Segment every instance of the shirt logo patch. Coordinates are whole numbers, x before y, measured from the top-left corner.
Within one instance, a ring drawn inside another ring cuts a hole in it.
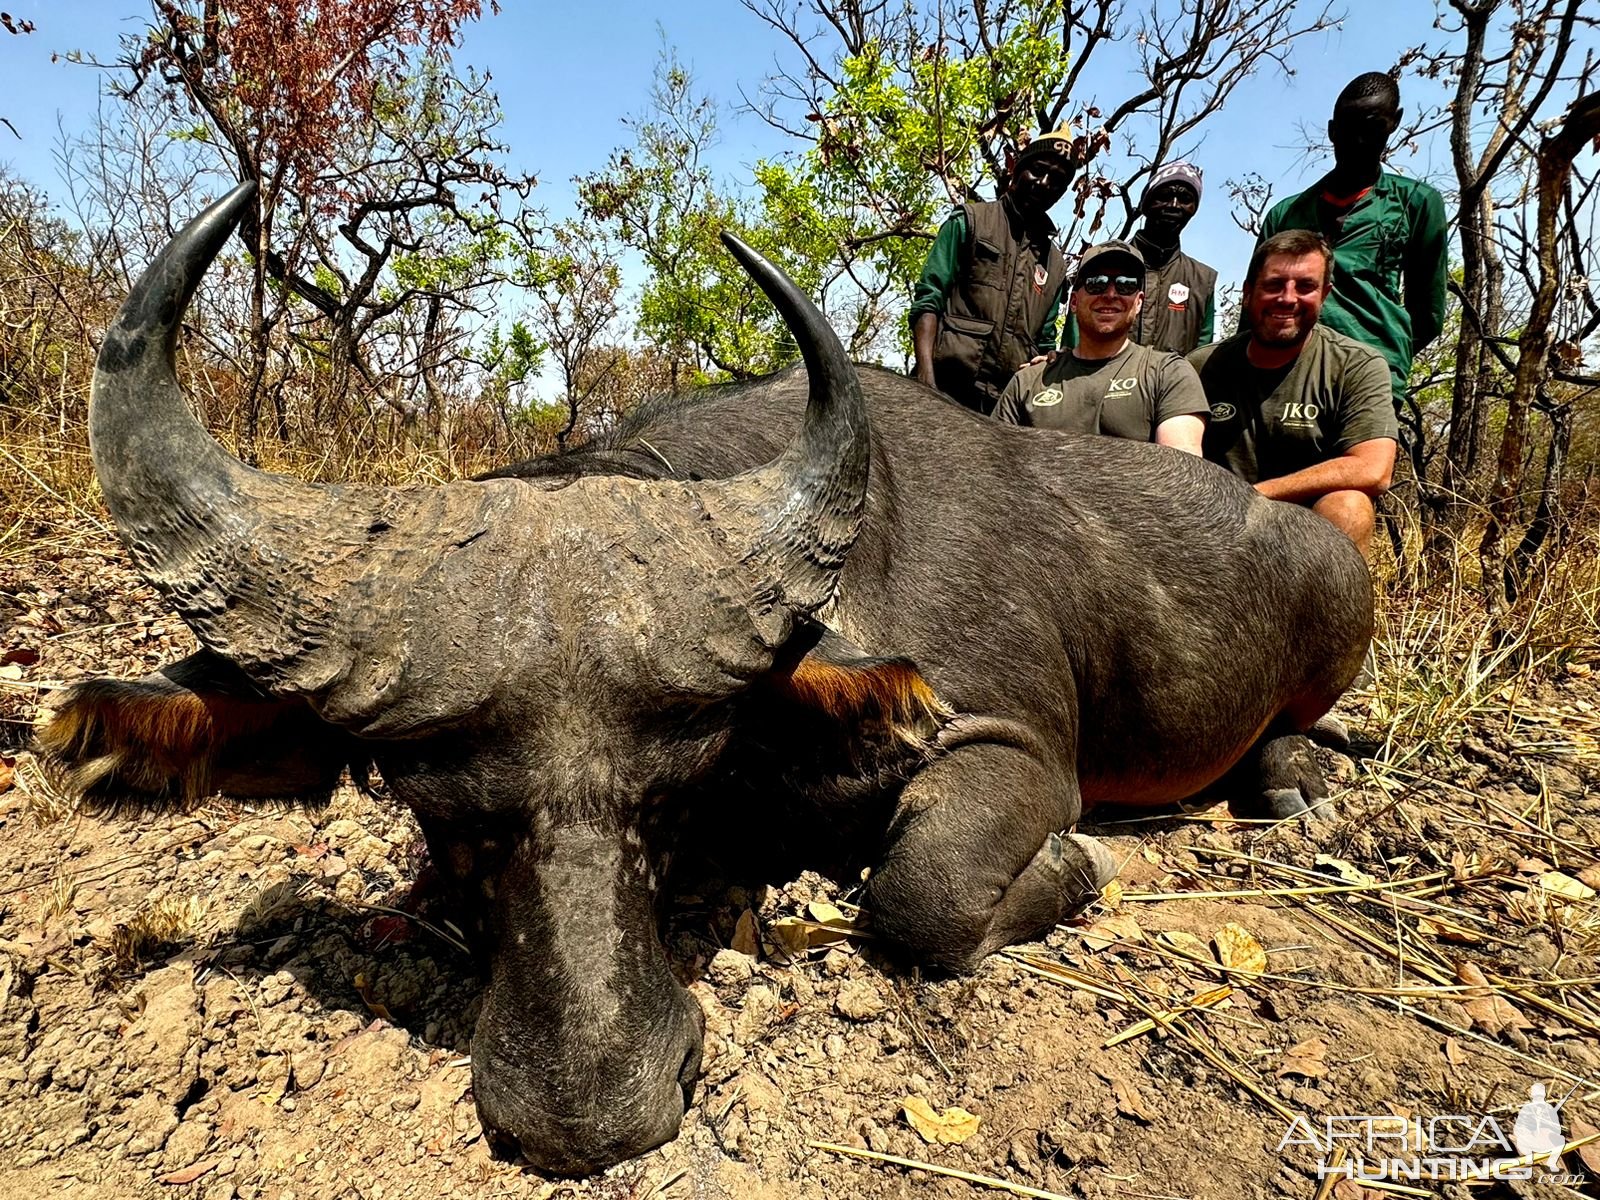
[[[1035,290],[1042,291],[1048,280],[1048,274],[1046,268],[1042,265],[1035,265],[1033,273],[1033,279]]]
[[[1062,403],[1063,393],[1059,388],[1051,387],[1038,394],[1029,402],[1032,407],[1048,407]]]
[[[1121,398],[1138,393],[1138,377],[1132,377],[1112,378],[1106,393],[1106,399]]]
[[[1224,402],[1210,407],[1210,413],[1212,420],[1223,421],[1231,420],[1237,413],[1236,407],[1232,404]]]
[[[1168,300],[1175,305],[1181,305],[1185,304],[1190,294],[1190,290],[1188,286],[1182,283],[1172,283],[1168,290]]]
[[[1320,407],[1314,403],[1287,402],[1282,405],[1280,420],[1283,425],[1293,427],[1314,427],[1320,414]]]

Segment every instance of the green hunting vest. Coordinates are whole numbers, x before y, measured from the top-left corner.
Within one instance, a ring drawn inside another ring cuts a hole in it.
[[[961,251],[960,269],[941,315],[934,357],[934,376],[941,391],[986,414],[991,412],[1010,377],[1034,356],[1039,333],[1066,277],[1065,259],[1053,240],[1054,225],[1042,216],[1027,230],[1005,200],[964,204],[967,237]]]

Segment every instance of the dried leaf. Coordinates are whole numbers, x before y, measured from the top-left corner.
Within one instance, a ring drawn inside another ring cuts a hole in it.
[[[1123,901],[1124,889],[1119,880],[1113,879],[1101,890],[1101,903],[1111,910],[1119,909]]]
[[[1561,897],[1569,901],[1579,902],[1593,899],[1596,895],[1596,890],[1581,881],[1561,872],[1552,870],[1544,873],[1539,877],[1539,885],[1545,891]]]
[[[1575,874],[1579,881],[1590,887],[1600,891],[1600,866],[1590,866],[1579,871]]]
[[[21,666],[13,663],[8,663],[0,666],[0,679],[4,679],[14,681],[23,679],[23,670]]]
[[[1444,941],[1462,944],[1479,944],[1483,939],[1473,932],[1429,917],[1421,917],[1418,922],[1420,931]]]
[[[1096,1066],[1095,1072],[1112,1087],[1118,1112],[1143,1124],[1152,1124],[1153,1117],[1134,1083],[1125,1076]]]
[[[1539,875],[1552,869],[1549,863],[1536,857],[1526,857],[1518,860],[1516,867],[1517,872],[1522,874]]]
[[[39,650],[30,648],[20,647],[7,650],[0,656],[0,664],[10,664],[15,663],[24,666],[31,666],[37,664],[40,658]]]
[[[187,1167],[175,1170],[157,1177],[156,1182],[168,1185],[185,1185],[196,1181],[219,1165],[221,1159],[211,1159],[197,1162]]]
[[[1463,1047],[1457,1039],[1446,1037],[1444,1045],[1444,1054],[1450,1065],[1457,1067],[1465,1065],[1467,1057]]]
[[[1296,1075],[1311,1079],[1323,1078],[1329,1069],[1325,1059],[1329,1047],[1321,1038],[1312,1038],[1290,1047],[1285,1053],[1285,1057],[1276,1074],[1279,1079],[1287,1075]]]
[[[907,1096],[902,1102],[903,1113],[907,1121],[925,1141],[934,1144],[960,1144],[975,1135],[981,1123],[981,1118],[959,1107],[950,1107],[938,1112],[921,1096]]]
[[[1117,913],[1108,916],[1083,931],[1081,938],[1085,946],[1093,951],[1099,951],[1119,942],[1140,942],[1144,940],[1143,930],[1131,915]]]
[[[766,928],[770,947],[786,958],[794,959],[803,957],[809,948],[809,923],[797,918],[787,917],[771,923]]]
[[[13,787],[15,780],[15,774],[14,769],[6,760],[0,759],[0,794],[4,794]]]
[[[835,905],[824,901],[813,901],[807,904],[807,911],[811,919],[823,924],[851,925],[851,923]]]
[[[375,999],[368,977],[365,973],[357,973],[353,981],[353,986],[364,1003],[375,1016],[384,1021],[393,1022],[392,1014],[382,1002]]]
[[[738,952],[752,957],[756,956],[759,946],[756,915],[753,910],[745,909],[738,918],[730,944],[730,948]]]
[[[1264,949],[1252,933],[1237,923],[1228,923],[1219,929],[1213,936],[1218,961],[1225,968],[1253,972],[1264,972],[1267,968],[1267,956]]]
[[[1146,845],[1141,850],[1141,855],[1148,863],[1159,865],[1162,861],[1160,853],[1154,846]]]
[[[1360,870],[1344,860],[1325,854],[1317,854],[1314,861],[1316,866],[1328,868],[1341,879],[1351,884],[1364,885],[1376,883],[1376,878]]]
[[[1576,1153],[1589,1172],[1600,1173],[1600,1140],[1578,1147]],[[1571,1124],[1570,1141],[1576,1142],[1600,1133],[1600,1129],[1586,1121],[1574,1118]]]
[[[1532,1023],[1511,1003],[1493,990],[1480,968],[1469,962],[1461,962],[1457,968],[1457,978],[1469,988],[1462,1001],[1463,1007],[1478,1028],[1491,1035],[1496,1035],[1508,1029],[1526,1030],[1533,1027]]]

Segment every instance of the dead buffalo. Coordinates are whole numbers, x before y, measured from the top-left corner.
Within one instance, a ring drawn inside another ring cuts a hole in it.
[[[1321,717],[1357,672],[1371,629],[1371,591],[1363,559],[1331,525],[1300,508],[1268,501],[1209,463],[1156,447],[998,426],[895,374],[853,366],[815,308],[776,270],[732,239],[729,246],[782,312],[802,351],[805,368],[649,408],[602,444],[489,479],[422,488],[315,486],[249,469],[223,451],[188,412],[172,370],[173,345],[188,299],[252,196],[241,186],[180,233],[135,288],[99,354],[90,418],[93,455],[107,501],[134,562],[192,628],[205,649],[143,682],[83,682],[64,697],[40,744],[78,791],[97,796],[308,793],[331,788],[348,762],[370,761],[417,816],[433,857],[476,913],[489,978],[472,1048],[474,1091],[482,1120],[549,1172],[586,1174],[674,1137],[699,1067],[698,1010],[668,970],[654,909],[674,821],[697,804],[726,803],[751,813],[804,803],[873,864],[865,904],[880,934],[926,964],[958,971],[1080,909],[1109,878],[1109,855],[1071,830],[1086,803],[1177,801],[1209,786],[1257,746],[1280,811],[1297,774],[1286,736]]]

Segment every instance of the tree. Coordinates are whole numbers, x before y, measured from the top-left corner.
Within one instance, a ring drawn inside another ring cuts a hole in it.
[[[771,78],[755,106],[769,123],[805,144],[803,152],[765,170],[763,187],[805,197],[814,212],[810,224],[831,234],[832,272],[849,278],[872,306],[906,295],[939,220],[950,206],[1002,185],[1016,150],[1037,133],[1066,126],[1073,130],[1074,201],[1062,242],[1073,253],[1106,232],[1127,236],[1144,183],[1156,166],[1196,147],[1198,134],[1244,79],[1268,64],[1286,72],[1294,45],[1335,25],[1330,4],[1314,4],[1303,17],[1294,0],[1190,0],[1150,4],[1133,15],[1117,0],[1032,0],[994,5],[981,0],[938,0],[895,5],[867,0],[813,0],[801,10],[776,0],[742,0],[746,7],[783,36],[797,56],[795,65]],[[1109,45],[1129,44],[1140,68],[1131,86],[1101,69]],[[876,313],[856,322],[865,329],[884,323]]]
[[[598,229],[578,221],[566,221],[553,230],[554,248],[530,258],[530,286],[535,300],[531,316],[534,331],[542,337],[560,372],[565,420],[554,436],[558,447],[564,448],[589,414],[589,401],[623,363],[623,350],[612,342],[620,308],[620,272]]]
[[[1448,446],[1441,483],[1444,501],[1472,500],[1481,494],[1490,397],[1482,384],[1506,364],[1497,361],[1494,348],[1507,327],[1506,284],[1496,219],[1497,208],[1519,205],[1515,179],[1528,156],[1525,134],[1547,116],[1573,78],[1568,64],[1581,21],[1578,0],[1447,0],[1460,24],[1442,27],[1462,40],[1454,51],[1412,51],[1401,63],[1421,62],[1420,73],[1429,78],[1455,78],[1447,114],[1451,158],[1457,186],[1455,201],[1462,270],[1457,293],[1467,312],[1457,339]],[[1495,17],[1508,18],[1500,45],[1495,45]]]
[[[669,49],[659,57],[649,112],[628,122],[635,131],[634,145],[613,152],[605,169],[579,179],[580,201],[585,217],[640,255],[648,274],[639,302],[639,331],[668,356],[674,388],[719,377],[747,378],[777,368],[794,355],[788,334],[764,296],[754,289],[721,245],[718,237],[724,230],[735,233],[788,270],[802,290],[814,294],[820,289],[817,265],[790,240],[788,228],[768,223],[713,176],[706,158],[717,137],[717,105],[695,88],[693,78]]]
[[[1489,498],[1489,519],[1480,546],[1483,584],[1496,608],[1515,596],[1522,576],[1555,519],[1550,509],[1552,487],[1559,488],[1560,471],[1571,429],[1569,408],[1557,417],[1558,407],[1545,392],[1552,373],[1551,353],[1557,342],[1553,321],[1559,297],[1567,282],[1560,224],[1573,205],[1570,190],[1573,160],[1584,147],[1600,142],[1600,92],[1579,97],[1554,130],[1540,139],[1536,155],[1537,284],[1531,311],[1519,337],[1515,385],[1508,404],[1494,483]],[[1524,446],[1529,411],[1537,401],[1556,419],[1533,542],[1526,535],[1515,556],[1506,554],[1505,533],[1515,517],[1523,478]],[[1581,360],[1581,343],[1567,340],[1555,367]],[[1586,321],[1587,334],[1600,326],[1600,313]],[[1600,387],[1600,377],[1579,380],[1589,386]]]
[[[292,338],[324,356],[337,392],[353,372],[370,393],[403,408],[408,402],[362,360],[360,347],[378,330],[411,345],[407,355],[425,392],[420,406],[438,421],[439,371],[459,354],[464,335],[454,318],[473,308],[472,293],[493,288],[503,277],[490,267],[510,242],[530,239],[531,227],[519,205],[533,185],[532,177],[509,174],[497,164],[504,151],[490,136],[499,114],[485,80],[458,77],[442,68],[462,22],[480,16],[482,0],[286,0],[267,6],[232,0],[152,0],[154,21],[144,36],[125,38],[114,91],[129,107],[145,101],[171,116],[188,139],[212,148],[225,173],[261,184],[259,216],[240,229],[256,266],[250,318],[251,366],[246,402],[246,451],[255,443],[264,395],[274,396],[279,436],[287,435],[281,378],[268,382],[269,346],[278,325],[300,322]],[[322,335],[308,335],[292,306],[305,306],[329,327]],[[469,209],[457,198],[467,188],[482,189],[489,202]]]

